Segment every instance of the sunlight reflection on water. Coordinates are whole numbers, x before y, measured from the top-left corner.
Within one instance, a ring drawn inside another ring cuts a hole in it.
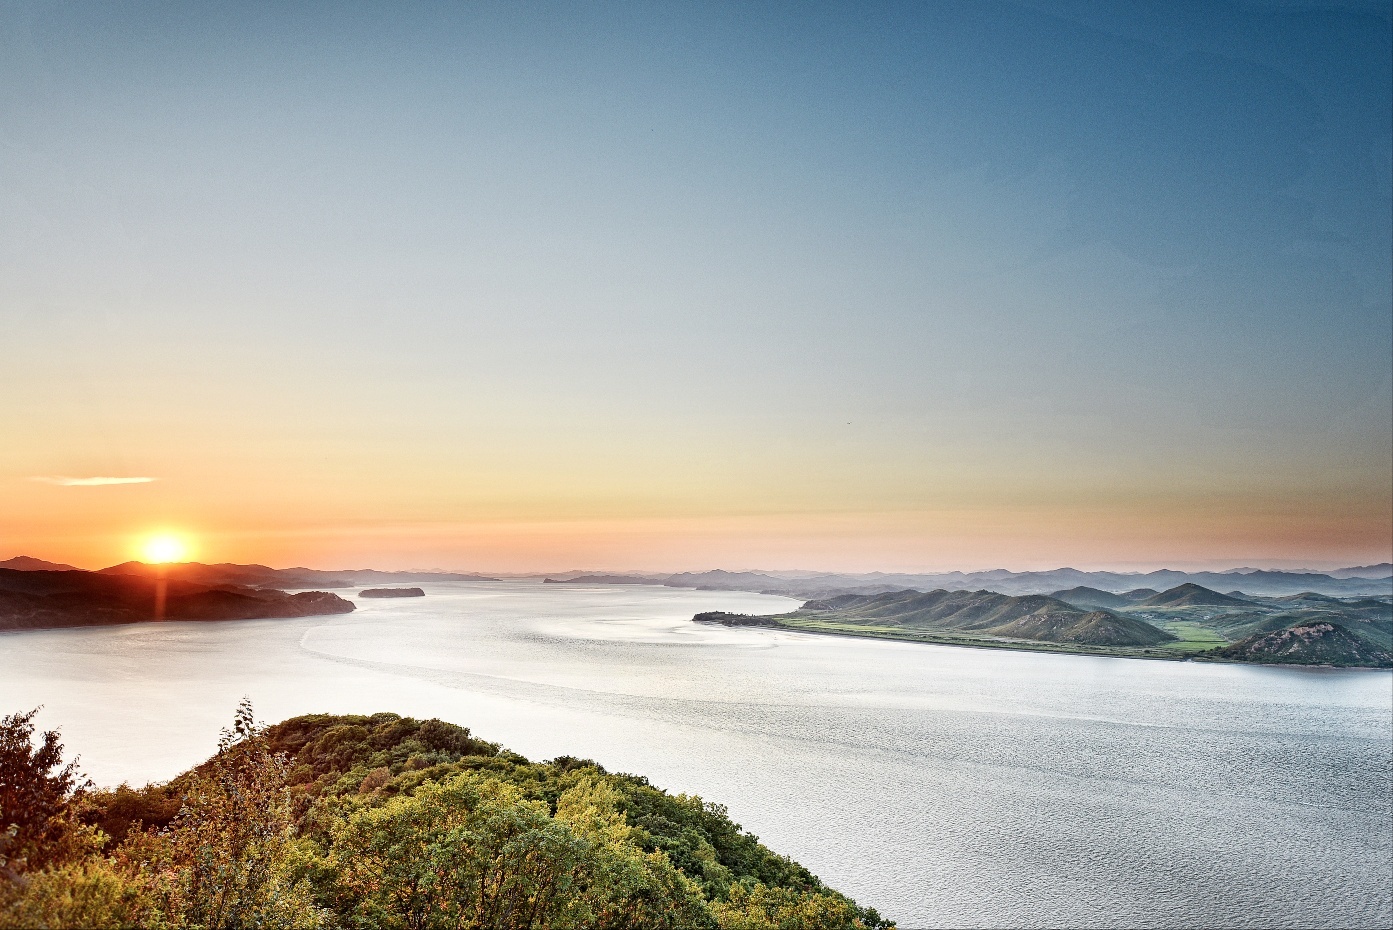
[[[17,709],[43,703],[42,723],[62,726],[66,741],[101,784],[166,778],[210,753],[238,698],[249,694],[264,720],[308,712],[396,712],[449,719],[535,759],[573,754],[726,804],[737,820],[832,885],[900,920],[902,926],[1384,926],[1393,921],[1388,875],[1393,867],[1393,676],[1386,672],[1289,670],[978,650],[695,625],[689,617],[702,609],[773,614],[794,603],[774,596],[639,586],[580,586],[506,582],[428,586],[426,599],[362,601],[354,615],[299,620],[164,624],[0,634],[0,707]]]

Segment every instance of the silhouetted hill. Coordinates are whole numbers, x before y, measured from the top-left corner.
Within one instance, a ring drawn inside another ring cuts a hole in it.
[[[78,571],[19,571],[0,569],[0,630],[80,626],[137,622],[155,620],[156,580],[150,577]],[[174,578],[166,584],[165,620],[220,620],[286,618],[351,612],[354,604],[329,592],[309,591],[291,594],[282,591],[230,585],[208,586]]]
[[[368,569],[325,571],[300,567],[276,569],[263,565],[226,563],[208,564],[193,562],[153,565],[137,561],[131,561],[99,570],[103,574],[154,577],[163,573],[165,577],[209,585],[227,584],[255,587],[299,589],[308,588],[345,588],[387,583],[470,581],[495,581],[499,579],[476,574],[436,572],[397,572]]]
[[[1276,631],[1257,633],[1232,645],[1215,650],[1212,656],[1254,663],[1381,667],[1393,667],[1393,655],[1366,642],[1338,624],[1328,621],[1315,621]]]
[[[373,588],[360,591],[358,597],[363,598],[389,598],[422,597],[426,596],[424,590],[418,587],[410,587],[406,588]]]
[[[21,555],[0,562],[0,569],[6,569],[22,571],[71,571],[78,570],[76,567],[62,563],[55,563],[27,556]]]
[[[1208,606],[1219,607],[1238,607],[1251,606],[1253,602],[1223,594],[1192,583],[1185,583],[1139,602],[1135,606],[1146,608],[1167,608]]]
[[[194,562],[154,565],[136,561],[130,561],[99,570],[103,575],[131,575],[145,577],[155,577],[161,574],[168,578],[206,585],[236,585],[250,587],[304,588],[309,587],[341,588],[355,586],[355,582],[343,573],[325,572],[304,568],[274,569],[264,565],[227,563],[209,564]]]

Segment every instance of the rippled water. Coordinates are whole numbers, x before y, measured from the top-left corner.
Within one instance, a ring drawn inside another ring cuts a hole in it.
[[[62,726],[68,744],[100,783],[162,779],[209,755],[238,698],[249,694],[265,720],[311,711],[403,713],[449,719],[534,758],[579,755],[727,805],[736,820],[840,889],[910,927],[1216,926],[1369,927],[1393,924],[1393,677],[1388,672],[1296,670],[1018,653],[698,626],[689,617],[701,609],[773,614],[792,604],[774,596],[647,587],[481,583],[429,586],[426,599],[362,601],[354,615],[299,620],[164,624],[0,634],[0,708],[44,706],[43,723]]]

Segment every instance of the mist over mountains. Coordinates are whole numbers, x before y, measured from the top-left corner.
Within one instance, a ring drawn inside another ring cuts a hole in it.
[[[1189,572],[1167,569],[1144,572],[1085,571],[1066,567],[1052,570],[1019,572],[1003,569],[973,572],[907,573],[843,573],[771,570],[743,571],[715,570],[679,573],[582,571],[512,575],[558,583],[642,583],[710,590],[739,590],[813,599],[847,593],[870,594],[909,590],[980,590],[1013,595],[1048,594],[1079,587],[1119,595],[1148,588],[1148,595],[1188,584],[1223,592],[1237,591],[1253,595],[1282,596],[1309,592],[1334,596],[1393,595],[1393,564],[1382,563],[1320,572],[1239,568],[1222,572]],[[263,565],[180,563],[158,568],[139,562],[128,562],[98,570],[103,574],[147,575],[162,570],[169,578],[209,585],[225,584],[293,589],[354,587],[366,584],[447,581],[493,581],[499,578],[478,573],[362,569],[324,570],[299,567],[278,569]],[[0,568],[25,571],[66,571],[74,567],[25,556],[0,561]]]
[[[718,570],[699,573],[681,573],[663,577],[659,583],[702,589],[746,590],[800,597],[817,597],[840,593],[869,594],[903,590],[981,590],[1013,595],[1044,594],[1082,586],[1118,595],[1144,588],[1158,592],[1189,584],[1221,591],[1238,590],[1248,594],[1283,595],[1307,592],[1341,596],[1393,594],[1393,573],[1387,563],[1360,569],[1343,569],[1336,573],[1291,572],[1254,569],[1225,572],[1187,572],[1165,569],[1145,573],[1093,572],[1064,568],[1046,571],[1014,572],[1004,569],[968,573],[960,572],[914,574],[877,572],[860,574],[780,572],[730,572]],[[1352,574],[1359,571],[1370,571],[1371,576]]]

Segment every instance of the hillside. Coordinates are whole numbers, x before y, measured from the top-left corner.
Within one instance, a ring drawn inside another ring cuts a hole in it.
[[[926,592],[905,591],[874,595],[846,595],[807,602],[802,608],[781,618],[922,631],[954,632],[1056,643],[1107,646],[1152,646],[1172,640],[1173,636],[1142,621],[1103,611],[1085,610],[1043,595],[1011,596],[985,591],[940,591]]]
[[[1193,583],[1185,583],[1138,602],[1135,606],[1141,608],[1221,607],[1240,607],[1251,606],[1253,602],[1217,592]]]
[[[52,628],[140,622],[154,620],[158,581],[151,577],[78,571],[19,571],[0,569],[0,630]],[[354,603],[329,592],[309,591],[291,594],[282,591],[229,585],[208,586],[180,579],[167,582],[163,620],[225,620],[286,618],[352,612]]]
[[[1216,657],[1253,663],[1378,667],[1393,667],[1393,656],[1387,649],[1378,649],[1338,624],[1327,621],[1316,621],[1276,631],[1258,633],[1211,653]]]
[[[566,928],[684,930],[889,930],[894,924],[827,886],[801,864],[771,850],[729,818],[723,807],[686,794],[669,794],[641,776],[614,774],[592,761],[567,757],[536,763],[449,723],[382,713],[366,716],[303,715],[265,729],[256,725],[245,702],[213,758],[163,784],[57,797],[41,811],[11,809],[10,796],[0,793],[0,815],[24,824],[6,847],[23,880],[0,880],[0,927],[50,926],[273,927]],[[31,741],[25,719],[5,718],[6,744]]]

